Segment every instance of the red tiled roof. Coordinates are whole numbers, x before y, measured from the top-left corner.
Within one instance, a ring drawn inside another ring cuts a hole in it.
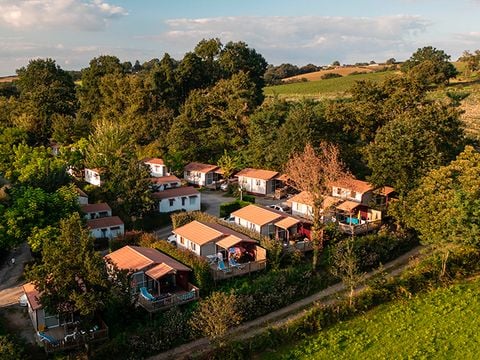
[[[270,180],[275,177],[279,175],[279,172],[267,170],[250,168],[246,168],[235,174],[235,176],[240,177],[240,176],[245,177],[264,180]]]
[[[198,195],[199,193],[195,188],[190,186],[191,187],[181,187],[169,189],[167,189],[163,191],[152,193],[151,196],[155,199],[160,199],[158,200],[164,199],[185,196]]]
[[[163,159],[159,158],[147,158],[142,161],[145,163],[157,165],[165,165]]]
[[[156,280],[171,272],[175,272],[175,269],[166,264],[162,263],[157,265],[145,272],[145,274],[151,278]]]
[[[106,203],[97,203],[95,204],[89,204],[81,205],[81,210],[85,213],[90,213],[106,211],[111,211],[111,210],[110,206]]]
[[[245,220],[257,225],[262,226],[269,223],[273,223],[276,220],[285,217],[285,216],[278,213],[269,209],[255,205],[249,205],[242,208],[232,213],[231,215]]]
[[[190,162],[192,163],[187,164],[184,169],[186,171],[194,171],[204,173],[217,170],[219,167],[216,165],[207,164],[195,162]]]
[[[95,219],[87,220],[87,226],[91,229],[96,229],[110,227],[115,226],[119,226],[124,224],[122,220],[117,216],[112,216],[110,217],[104,217]]]
[[[225,235],[220,231],[211,227],[210,224],[205,224],[195,220],[191,222],[184,225],[173,230],[173,234],[174,233],[191,241],[201,246],[205,244],[220,238]]]
[[[30,282],[23,285],[23,289],[32,310],[36,310],[41,308],[40,299],[39,300],[40,294],[39,292],[36,288],[33,283]]]
[[[381,195],[387,196],[395,192],[395,189],[393,187],[385,186],[380,190]]]
[[[191,269],[176,260],[161,252],[155,249],[129,245],[119,249],[105,256],[105,258],[111,261],[121,270],[125,270],[140,271],[153,264],[164,264],[175,270],[182,271],[191,271]]]
[[[362,204],[352,201],[348,200],[342,203],[335,207],[339,210],[342,210],[348,212],[352,212],[356,208]]]
[[[164,184],[174,182],[180,182],[181,180],[177,177],[173,175],[167,175],[169,176],[158,177],[154,177],[149,180],[153,183],[160,184]]]
[[[331,183],[331,187],[336,187],[348,190],[352,190],[362,194],[369,191],[374,189],[373,185],[365,181],[354,179],[344,179],[346,180],[342,180]]]

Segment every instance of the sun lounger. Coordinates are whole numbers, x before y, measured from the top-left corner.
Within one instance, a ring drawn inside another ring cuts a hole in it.
[[[41,341],[46,342],[47,342],[52,345],[54,345],[54,346],[59,344],[58,340],[42,332],[39,332],[37,333]]]
[[[151,301],[155,300],[155,297],[149,293],[146,287],[141,287],[140,289],[140,293],[143,298],[149,301]]]

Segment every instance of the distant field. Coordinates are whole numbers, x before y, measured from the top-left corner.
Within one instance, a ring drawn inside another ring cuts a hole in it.
[[[382,81],[385,77],[394,73],[393,71],[381,72],[344,76],[340,78],[327,79],[323,80],[294,83],[265,87],[263,92],[267,96],[272,96],[277,95],[283,98],[297,98],[301,97],[314,98],[326,98],[339,97],[345,94],[348,89],[353,85],[355,81],[363,80]]]
[[[11,82],[18,79],[18,77],[16,76],[7,76],[3,77],[0,77],[0,83],[7,82]]]
[[[469,283],[456,285],[448,289],[442,289],[405,301],[384,305],[359,317],[339,324],[321,332],[317,335],[294,345],[286,345],[281,349],[263,354],[258,358],[265,359],[383,359],[477,359],[480,352],[480,280]]]
[[[304,78],[310,81],[315,81],[320,80],[323,75],[330,73],[334,73],[339,74],[343,76],[349,75],[353,73],[359,72],[370,73],[380,69],[382,69],[386,66],[380,65],[375,66],[344,66],[326,70],[322,70],[315,72],[304,74],[298,75],[291,77],[283,79],[283,81],[286,81]]]

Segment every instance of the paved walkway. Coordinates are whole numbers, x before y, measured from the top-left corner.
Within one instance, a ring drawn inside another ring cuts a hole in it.
[[[345,286],[340,282],[321,291],[278,310],[256,319],[245,323],[237,327],[230,330],[231,337],[238,340],[248,339],[264,331],[270,327],[279,327],[287,322],[303,316],[305,308],[315,303],[320,302],[327,305],[337,300],[335,299],[326,300],[331,296],[345,290]],[[150,360],[175,359],[182,359],[191,357],[193,353],[206,351],[211,347],[208,338],[202,338],[151,357]],[[419,246],[396,259],[384,265],[382,270],[388,270],[389,276],[396,276],[407,267],[410,259],[418,255],[421,247]],[[375,270],[364,275],[366,280],[379,273],[380,270]],[[356,289],[357,293],[362,290],[365,286],[361,286]]]

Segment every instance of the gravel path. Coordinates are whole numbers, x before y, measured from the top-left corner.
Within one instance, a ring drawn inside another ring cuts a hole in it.
[[[264,331],[270,327],[279,327],[287,322],[301,317],[307,307],[315,303],[320,302],[327,305],[335,301],[335,299],[326,299],[333,295],[341,292],[345,290],[343,283],[338,283],[321,291],[278,310],[256,319],[245,323],[237,327],[230,330],[231,337],[238,340],[248,339]],[[208,338],[202,338],[151,357],[148,360],[177,359],[186,359],[191,357],[195,353],[207,351],[210,347]],[[393,276],[397,275],[407,267],[411,258],[418,255],[421,247],[419,246],[394,260],[384,265],[382,270],[388,270],[389,275]],[[381,270],[375,270],[366,274],[364,278],[368,279],[377,274]],[[356,289],[357,293],[362,290],[365,286],[361,286]]]

